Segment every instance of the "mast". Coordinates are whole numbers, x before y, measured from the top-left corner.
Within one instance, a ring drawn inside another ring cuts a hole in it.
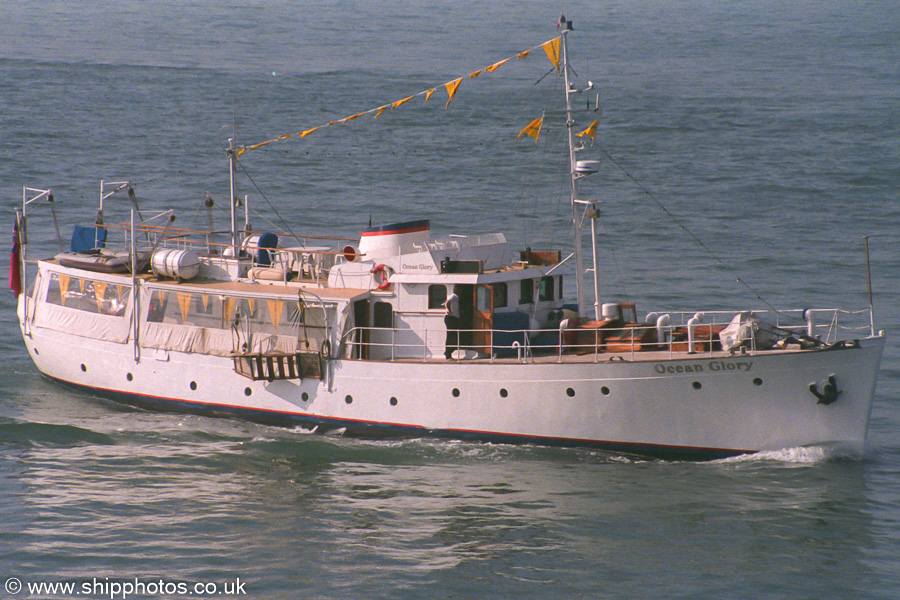
[[[566,124],[569,155],[570,179],[576,277],[576,291],[579,317],[585,312],[584,264],[582,230],[585,219],[590,221],[593,286],[593,317],[598,320],[601,318],[596,234],[596,223],[599,213],[596,201],[585,201],[580,198],[578,181],[598,171],[599,163],[594,160],[578,161],[577,152],[585,148],[581,143],[576,147],[574,137],[575,120],[573,115],[572,96],[593,89],[593,83],[589,81],[585,89],[575,89],[569,79],[567,35],[572,29],[571,21],[567,21],[561,15],[560,24],[563,28],[561,34],[561,57],[566,95]],[[593,112],[599,111],[599,94]],[[592,110],[589,106],[584,111]],[[583,136],[584,132],[577,135]]]
[[[566,108],[566,122],[569,157],[572,214],[574,234],[574,245],[576,277],[576,297],[579,315],[583,314],[585,303],[585,297],[583,277],[584,271],[582,240],[582,221],[579,215],[579,206],[576,165],[576,155],[573,128],[575,124],[572,114],[572,95],[578,92],[570,87],[568,61],[567,35],[571,30],[571,23],[561,18],[561,59],[565,90]]]
[[[229,162],[229,180],[230,186],[229,199],[230,209],[231,241],[232,251],[237,257],[238,235],[236,216],[237,200],[236,195],[235,176],[237,157],[234,145],[234,137],[229,138],[229,145],[227,151]]]

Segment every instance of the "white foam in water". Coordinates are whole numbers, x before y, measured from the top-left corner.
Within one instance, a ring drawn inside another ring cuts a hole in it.
[[[860,458],[863,453],[862,449],[848,446],[805,446],[801,447],[784,448],[771,451],[763,451],[752,454],[746,454],[715,461],[719,463],[744,463],[768,461],[802,465],[819,463],[838,457],[845,457]]]

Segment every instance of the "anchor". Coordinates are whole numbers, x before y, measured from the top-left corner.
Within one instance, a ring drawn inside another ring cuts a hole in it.
[[[837,388],[835,376],[833,374],[828,376],[827,381],[823,386],[820,393],[816,383],[812,383],[809,385],[809,389],[812,394],[818,398],[817,404],[829,405],[836,401],[843,392]]]

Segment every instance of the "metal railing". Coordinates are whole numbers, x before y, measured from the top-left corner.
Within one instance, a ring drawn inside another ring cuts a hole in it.
[[[823,347],[838,342],[872,335],[870,308],[859,310],[826,309],[778,311],[729,311],[651,313],[656,323],[586,323],[581,327],[569,327],[564,321],[559,328],[538,329],[459,329],[455,336],[459,341],[450,350],[468,350],[473,352],[451,354],[450,361],[463,361],[475,358],[492,361],[499,358],[512,358],[522,363],[549,357],[561,362],[568,356],[592,356],[596,363],[613,357],[632,358],[649,351],[666,353],[670,356],[711,356],[716,353],[751,354],[786,348],[790,345],[803,348]],[[376,360],[427,360],[441,357],[446,349],[447,329],[439,327],[419,329],[355,327],[345,332],[341,339],[342,357]],[[719,335],[741,314],[756,319],[730,338],[730,348],[724,348]]]

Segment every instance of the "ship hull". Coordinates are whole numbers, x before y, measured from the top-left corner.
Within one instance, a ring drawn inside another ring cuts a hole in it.
[[[54,330],[32,327],[24,339],[37,368],[50,379],[132,405],[152,409],[238,417],[264,423],[330,430],[341,428],[354,435],[432,437],[495,442],[590,447],[665,457],[708,458],[807,445],[838,444],[864,448],[877,372],[884,343],[883,335],[829,349],[770,353],[741,356],[701,356],[688,358],[569,362],[467,361],[382,361],[329,359],[322,378],[254,381],[235,373],[233,360],[217,356],[144,349],[136,361],[132,345],[93,339]],[[836,394],[823,402],[819,396],[830,380],[836,383]]]

